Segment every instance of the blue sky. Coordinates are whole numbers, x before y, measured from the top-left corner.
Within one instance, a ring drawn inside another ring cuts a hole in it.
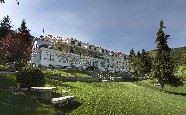
[[[82,41],[82,42],[94,44],[110,50],[121,51],[127,53],[133,48],[136,50],[144,49],[146,50],[150,50],[155,48],[155,43],[156,33],[158,29],[160,20],[164,20],[166,27],[165,32],[170,35],[170,39],[168,42],[171,47],[177,47],[186,46],[186,1],[184,0],[119,0],[51,0],[30,0],[20,0],[20,5],[18,6],[15,0],[7,0],[7,4],[0,4],[0,20],[6,15],[10,15],[14,28],[18,28],[23,18],[26,20],[28,27],[33,35],[38,36],[42,35],[42,28],[45,28],[45,35],[49,34],[62,36],[71,38],[72,37]]]

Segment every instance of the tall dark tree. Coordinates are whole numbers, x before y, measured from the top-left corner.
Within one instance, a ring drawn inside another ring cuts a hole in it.
[[[26,24],[26,20],[25,22],[24,18],[21,24],[21,26],[22,27],[18,28],[18,34],[17,32],[18,36],[17,34],[18,37],[16,41],[18,44],[18,48],[17,46],[18,50],[17,50],[18,52],[16,53],[20,55],[20,63],[24,65],[28,62],[26,61],[29,61],[31,57],[32,48],[32,44],[33,38],[30,33],[30,31],[27,27]]]
[[[140,51],[137,52],[136,61],[136,71],[138,75],[141,74],[141,55]]]
[[[156,35],[157,36],[156,39],[155,43],[157,44],[155,60],[154,61],[154,65],[153,72],[152,76],[157,79],[161,86],[162,91],[163,89],[165,84],[169,84],[173,86],[178,86],[183,85],[183,82],[179,80],[181,79],[175,77],[174,74],[175,68],[172,62],[170,55],[170,49],[167,43],[168,38],[169,40],[169,35],[166,35],[163,30],[165,28],[164,23],[163,21],[160,21],[160,27]]]
[[[151,59],[150,58],[144,49],[142,49],[141,58],[141,65],[140,63],[141,67],[141,73],[146,74],[150,73],[151,71],[151,67],[152,63],[151,65]]]
[[[21,25],[20,29],[19,27],[18,30],[21,34],[22,33],[30,35],[30,30],[27,28],[25,19],[23,19]]]
[[[137,68],[136,67],[137,64],[136,59],[136,55],[133,48],[132,48],[129,55],[129,67],[131,72],[135,73]]]
[[[12,27],[11,24],[10,17],[8,15],[6,16],[1,20],[0,27],[0,40],[4,37],[10,32]]]
[[[3,43],[3,38],[4,40],[6,36],[12,31],[11,28],[12,28],[10,18],[9,16],[6,16],[1,20],[0,25],[0,62],[1,64],[6,63],[7,58],[6,57],[6,48],[5,50],[4,46],[7,46],[9,42],[10,41],[4,42]]]

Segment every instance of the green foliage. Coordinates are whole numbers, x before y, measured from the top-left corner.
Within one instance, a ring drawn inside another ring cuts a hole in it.
[[[33,86],[34,87],[40,86],[44,86],[45,84],[45,77],[41,70],[37,68],[27,67],[24,68],[23,67],[21,71],[17,73],[16,81],[19,82],[21,87],[29,88]]]
[[[174,48],[171,48],[170,56],[173,58],[174,61],[174,64],[180,66],[186,65],[186,46],[182,47]],[[154,58],[156,54],[156,51],[154,50],[150,50],[152,51],[148,51],[148,55],[152,58]]]
[[[140,58],[141,64],[140,62],[141,73],[145,74],[149,74],[151,72],[152,64],[151,58],[148,56],[148,52],[147,54],[146,52],[143,48],[141,55],[141,60]]]
[[[17,68],[22,67],[26,65],[27,65],[27,63],[31,58],[32,49],[32,45],[33,37],[29,34],[30,30],[28,29],[27,28],[25,20],[23,20],[20,28],[18,28],[18,32],[10,29],[13,27],[9,24],[11,23],[9,16],[6,17],[5,16],[1,22],[0,27],[0,63],[5,64],[9,62],[14,62],[16,67]]]
[[[144,74],[149,74],[151,71],[151,66],[152,64],[151,59],[147,54],[143,48],[142,52],[141,54],[139,50],[137,53],[137,56],[135,53],[133,49],[130,51],[129,60],[129,64],[130,70],[133,74],[135,76],[143,77],[146,75]]]
[[[178,66],[186,65],[186,45],[185,47],[173,48],[171,50],[171,55],[175,61],[175,64],[180,65]]]
[[[176,77],[177,76],[183,80],[186,80],[186,66],[180,66],[177,71],[176,73]]]
[[[0,65],[0,71],[7,71],[11,68],[9,66]]]
[[[163,89],[165,84],[169,84],[173,86],[179,86],[183,85],[183,81],[182,83],[181,79],[177,78],[174,76],[175,66],[173,64],[172,60],[170,56],[170,49],[167,43],[168,38],[169,40],[169,35],[166,35],[163,30],[163,28],[165,28],[163,21],[160,21],[160,27],[156,35],[157,35],[156,41],[155,41],[157,45],[156,53],[155,58],[153,63],[153,67],[152,76],[153,77],[157,79],[161,86],[161,89]]]
[[[129,61],[129,68],[131,72],[136,72],[136,68],[137,62],[135,53],[133,49],[130,51],[129,58],[128,57]]]
[[[10,32],[12,27],[11,24],[10,17],[8,15],[6,16],[1,20],[0,27],[0,40],[4,37]]]

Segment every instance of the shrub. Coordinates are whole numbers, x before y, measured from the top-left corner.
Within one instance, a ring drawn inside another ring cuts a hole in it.
[[[9,69],[9,67],[4,65],[0,65],[0,71],[8,71]]]
[[[45,82],[45,78],[44,75],[40,69],[36,68],[28,67],[24,67],[26,68],[22,68],[20,72],[18,72],[16,77],[16,81],[20,83],[20,87],[27,88],[29,88],[33,86],[36,87],[44,86]]]
[[[183,80],[186,80],[186,66],[180,66],[176,74],[178,77],[179,78]]]

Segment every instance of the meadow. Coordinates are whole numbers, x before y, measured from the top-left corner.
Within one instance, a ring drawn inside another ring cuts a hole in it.
[[[79,105],[75,107],[68,110],[65,108],[56,108],[49,103],[43,102],[38,101],[35,97],[31,96],[17,96],[13,95],[9,92],[0,90],[0,114],[4,115],[5,114],[11,114],[18,115],[22,114],[27,115],[46,114],[44,115],[59,114],[84,115],[120,115],[127,114],[136,115],[134,114],[141,115],[155,115],[159,114],[180,115],[184,115],[186,112],[186,84],[182,87],[174,88],[166,86],[164,92],[160,92],[158,86],[151,85],[149,80],[136,82],[114,82],[104,83],[100,82],[96,83],[76,82],[65,82],[49,79],[47,79],[47,85],[53,86],[56,85],[58,89],[57,92],[60,95],[72,95],[76,97],[76,99],[79,103]],[[0,82],[1,86],[5,89],[15,84],[15,75],[11,74],[12,75],[0,75]]]

